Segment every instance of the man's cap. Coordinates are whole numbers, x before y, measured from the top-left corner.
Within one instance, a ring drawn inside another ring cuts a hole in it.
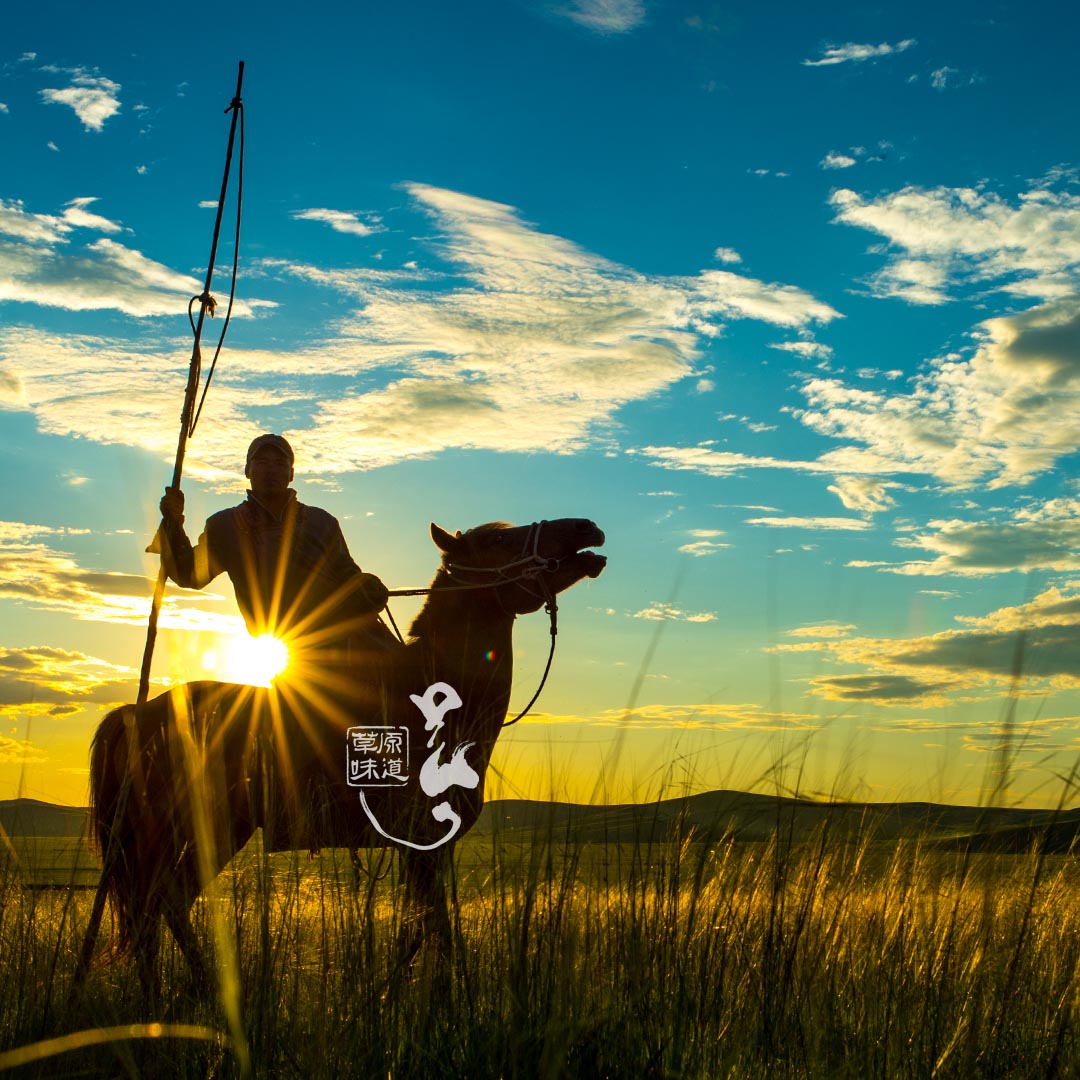
[[[267,447],[271,447],[288,458],[289,463],[294,464],[294,453],[288,441],[283,437],[276,434],[269,433],[258,436],[253,440],[248,448],[246,461],[249,465],[253,457],[261,450]]]

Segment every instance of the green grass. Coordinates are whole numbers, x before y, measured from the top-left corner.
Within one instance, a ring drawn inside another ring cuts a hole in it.
[[[846,845],[822,834],[812,843],[569,845],[557,836],[518,844],[511,835],[467,840],[459,846],[454,885],[458,896],[453,963],[424,952],[406,973],[395,967],[394,940],[403,915],[396,874],[357,877],[345,853],[265,856],[251,844],[198,905],[197,922],[208,951],[221,931],[238,941],[239,983],[230,1001],[240,1018],[240,1034],[231,1035],[222,1003],[193,986],[171,941],[162,948],[163,993],[152,1007],[143,1002],[130,963],[99,961],[76,1002],[66,1000],[93,892],[30,887],[34,867],[55,877],[67,847],[55,840],[24,842],[18,866],[7,856],[0,880],[0,1051],[80,1032],[71,1049],[16,1069],[12,1076],[239,1076],[246,1043],[253,1075],[281,1077],[822,1077],[1041,1077],[1073,1075],[1080,1056],[1080,868],[1068,857],[957,855],[918,842]],[[110,1029],[158,1022],[164,1034]]]

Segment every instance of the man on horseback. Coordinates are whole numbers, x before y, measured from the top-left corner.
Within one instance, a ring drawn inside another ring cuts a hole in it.
[[[162,514],[161,553],[167,576],[183,588],[202,588],[222,572],[228,573],[249,632],[254,636],[272,634],[289,645],[293,668],[349,668],[374,652],[392,650],[397,643],[378,616],[389,595],[377,576],[363,572],[351,557],[337,519],[326,511],[300,503],[292,487],[294,455],[290,444],[279,434],[263,434],[254,439],[248,449],[244,472],[251,485],[244,503],[212,515],[194,548],[184,530],[184,493],[168,487],[159,505]]]

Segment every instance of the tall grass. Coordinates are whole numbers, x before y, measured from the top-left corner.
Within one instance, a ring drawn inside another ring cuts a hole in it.
[[[213,951],[212,921],[221,919],[237,943],[239,984],[233,1001],[256,1076],[339,1077],[1015,1077],[1072,1076],[1080,1057],[1080,871],[1068,857],[959,855],[914,840],[898,845],[840,842],[823,831],[807,844],[780,830],[771,843],[574,844],[554,829],[538,837],[469,838],[459,845],[452,887],[457,897],[452,958],[427,948],[406,968],[398,964],[395,939],[405,914],[396,874],[376,852],[358,874],[343,851],[320,856],[267,856],[253,843],[198,904],[195,918],[208,951]],[[239,1076],[241,1057],[220,1000],[193,985],[171,941],[162,947],[163,992],[148,1006],[127,963],[99,961],[80,996],[67,1000],[92,893],[28,887],[34,868],[7,856],[0,873],[0,1051],[0,1064],[22,1061],[14,1076]],[[42,1041],[81,1031],[56,1051]]]

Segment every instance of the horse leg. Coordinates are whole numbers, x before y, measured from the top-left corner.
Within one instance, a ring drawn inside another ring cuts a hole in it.
[[[190,911],[199,894],[198,875],[194,851],[189,849],[184,855],[176,869],[176,878],[170,889],[170,894],[163,906],[163,916],[186,962],[195,985],[202,990],[210,987],[209,970],[196,934],[190,919]]]
[[[188,966],[196,986],[207,989],[212,986],[211,973],[190,917],[191,908],[203,891],[251,837],[251,828],[242,828],[227,838],[218,837],[219,846],[214,846],[210,864],[201,868],[197,850],[192,845],[187,848],[175,868],[175,873],[163,905],[162,914]],[[207,871],[211,877],[204,882],[201,875]]]
[[[406,963],[412,959],[425,942],[431,941],[441,957],[449,954],[451,940],[451,928],[443,876],[450,844],[441,849],[432,851],[402,851],[400,855],[402,872],[405,884],[405,905],[398,945],[399,958]]]
[[[146,882],[133,877],[128,883],[132,887],[120,914],[126,925],[123,936],[129,944],[144,997],[148,1000],[155,1001],[160,997],[161,987],[158,965],[161,907],[159,896],[155,889],[142,887]]]

